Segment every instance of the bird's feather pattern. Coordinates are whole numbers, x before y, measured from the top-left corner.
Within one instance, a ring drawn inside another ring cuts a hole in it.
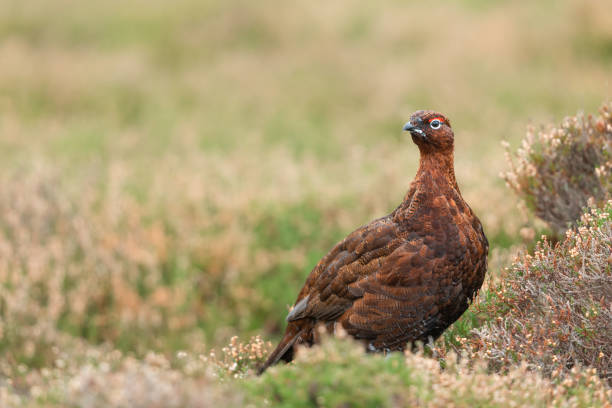
[[[445,118],[436,112],[418,111],[410,120],[420,124],[423,131],[413,135],[413,139],[419,147],[421,154],[420,166],[414,181],[400,206],[390,214],[357,229],[339,243],[314,267],[298,296],[294,307],[287,316],[288,324],[286,336],[261,368],[260,372],[280,359],[291,360],[295,344],[312,344],[315,340],[314,327],[321,323],[333,328],[338,323],[353,337],[366,341],[369,350],[402,350],[410,343],[436,338],[466,310],[470,301],[482,284],[486,268],[488,243],[479,220],[462,198],[454,176],[453,163],[453,135],[447,120],[438,132],[428,129],[427,124],[431,117]]]

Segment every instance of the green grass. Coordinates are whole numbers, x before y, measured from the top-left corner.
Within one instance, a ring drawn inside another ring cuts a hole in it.
[[[369,358],[363,365],[363,355],[350,348],[346,350],[338,346],[339,354],[335,360],[319,361],[316,367],[304,367],[300,370],[293,367],[279,367],[273,375],[268,375],[258,381],[252,381],[248,390],[256,397],[254,401],[269,400],[274,406],[285,407],[333,406],[350,405],[368,407],[390,406],[394,393],[403,388],[414,387],[419,389],[423,382],[413,370],[404,364],[402,354],[397,353],[386,358]],[[359,366],[359,372],[354,371]]]

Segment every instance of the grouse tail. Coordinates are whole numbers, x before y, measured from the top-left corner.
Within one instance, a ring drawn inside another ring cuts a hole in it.
[[[291,352],[291,349],[298,339],[307,331],[307,327],[301,327],[296,324],[289,323],[288,327],[283,338],[273,352],[269,356],[265,362],[258,368],[257,373],[258,376],[262,374],[266,369],[275,364],[281,359],[284,359],[288,362],[292,360],[293,356]]]

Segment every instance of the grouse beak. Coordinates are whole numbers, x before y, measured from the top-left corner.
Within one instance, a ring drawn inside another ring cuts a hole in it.
[[[403,130],[406,131],[410,132],[415,129],[416,129],[416,126],[415,126],[409,121],[404,125]]]
[[[409,121],[404,125],[403,130],[409,132],[413,135],[417,135],[423,138],[425,138],[426,137],[424,132],[418,127],[411,123],[411,121]]]

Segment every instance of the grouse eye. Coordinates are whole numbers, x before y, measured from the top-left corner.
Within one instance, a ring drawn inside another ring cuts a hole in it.
[[[441,126],[441,121],[437,119],[435,119],[430,122],[430,127],[433,129],[439,129]]]

